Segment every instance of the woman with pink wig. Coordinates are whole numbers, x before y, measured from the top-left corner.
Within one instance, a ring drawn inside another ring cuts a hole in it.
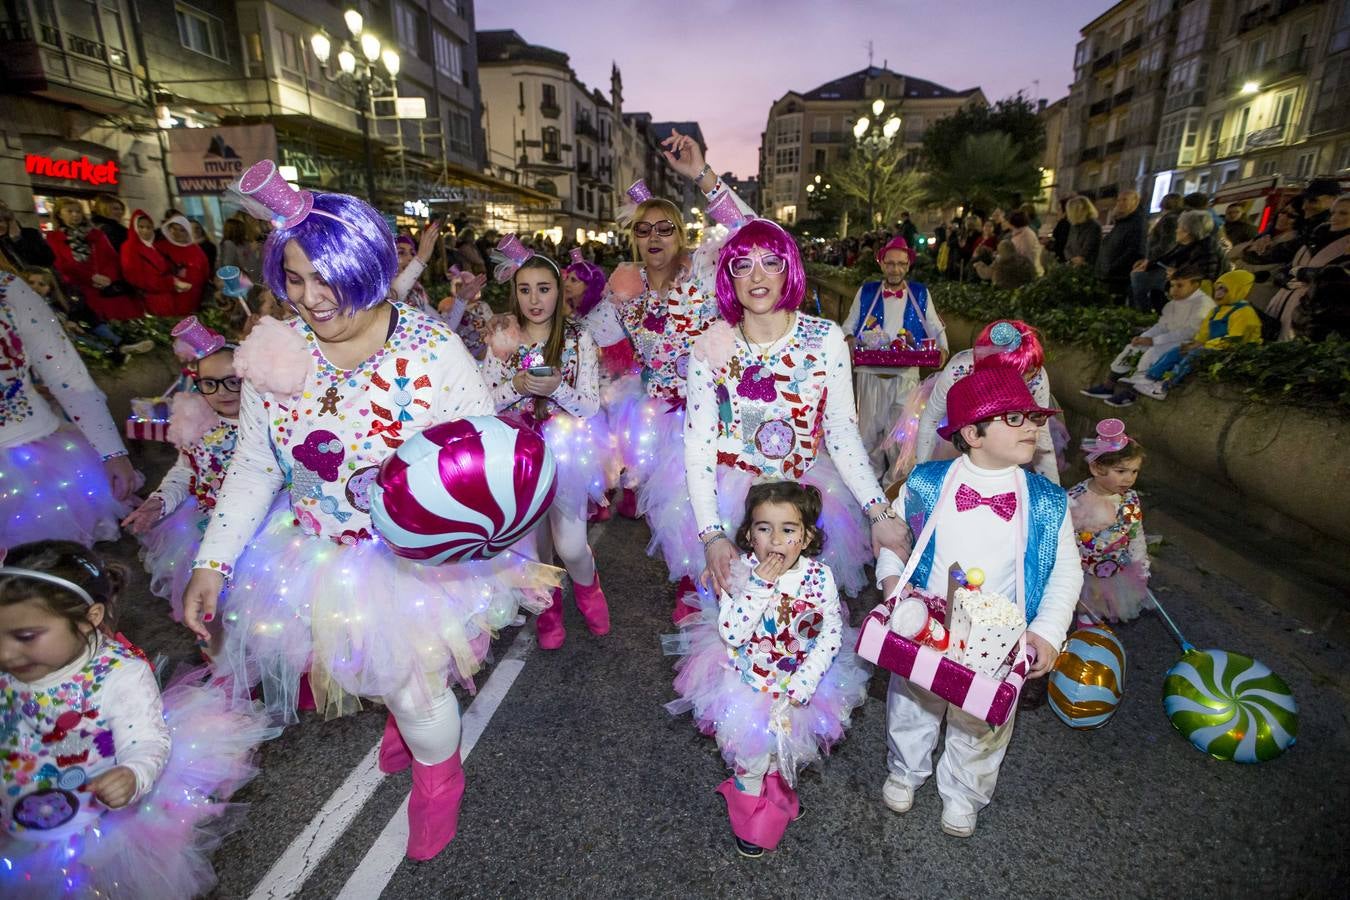
[[[858,429],[849,350],[836,323],[798,312],[805,295],[805,272],[795,241],[780,226],[766,219],[752,219],[721,247],[716,268],[716,291],[721,318],[694,342],[688,385],[688,404],[683,447],[664,448],[652,483],[666,487],[649,507],[654,547],[661,548],[674,574],[693,576],[705,571],[718,592],[728,590],[736,549],[729,539],[729,528],[739,519],[751,484],[765,480],[792,480],[818,488],[823,501],[819,528],[826,538],[820,560],[832,569],[842,589],[855,594],[865,585],[864,566],[873,559],[873,545],[903,546],[903,528],[892,515],[872,469]],[[683,472],[688,491],[670,489]]]
[[[1043,367],[1044,352],[1036,330],[1020,320],[997,320],[986,325],[977,337],[972,348],[954,354],[942,371],[930,377],[912,391],[890,436],[899,448],[898,457],[890,472],[889,481],[903,480],[915,464],[940,457],[952,445],[938,439],[937,429],[946,420],[947,396],[952,385],[979,367],[1002,365],[1014,368],[1022,375],[1038,405],[1052,408],[1049,379]],[[1034,470],[1058,485],[1059,475],[1051,427],[1052,420],[1037,430],[1037,448],[1033,463]]]

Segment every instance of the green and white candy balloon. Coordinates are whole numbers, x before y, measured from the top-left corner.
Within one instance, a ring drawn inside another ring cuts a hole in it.
[[[1263,762],[1277,757],[1296,741],[1298,723],[1297,705],[1289,686],[1264,664],[1245,656],[1221,650],[1190,650],[1168,672],[1164,682],[1164,707],[1172,725],[1197,748],[1219,759],[1247,763]]]

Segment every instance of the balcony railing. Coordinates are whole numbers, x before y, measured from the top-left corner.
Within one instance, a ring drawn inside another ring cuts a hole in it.
[[[1246,149],[1259,149],[1280,146],[1285,142],[1287,128],[1286,124],[1279,124],[1246,134]]]
[[[1242,34],[1266,24],[1274,22],[1287,13],[1307,4],[1310,0],[1272,0],[1250,11],[1239,18],[1237,34]]]
[[[1123,89],[1114,95],[1111,102],[1112,107],[1118,107],[1133,100],[1135,89],[1132,85]]]
[[[833,131],[813,131],[811,134],[811,142],[816,144],[829,143],[843,143],[847,141],[849,137],[848,133]]]
[[[1103,149],[1100,145],[1083,149],[1079,156],[1079,163],[1100,160],[1103,156]]]
[[[1109,112],[1112,104],[1112,100],[1109,96],[1097,101],[1089,106],[1088,111],[1089,118],[1101,115]]]
[[[1110,51],[1096,58],[1092,63],[1091,70],[1094,73],[1104,70],[1114,64],[1117,60],[1117,55],[1116,51]]]
[[[1320,134],[1337,130],[1350,128],[1350,100],[1343,99],[1337,104],[1316,108],[1311,117],[1309,130],[1310,134]]]
[[[598,139],[598,131],[592,122],[587,119],[581,119],[576,124],[575,130],[578,135]]]
[[[1136,35],[1123,43],[1119,52],[1121,59],[1139,49],[1142,44],[1142,35]]]
[[[1105,155],[1111,155],[1118,154],[1125,149],[1127,141],[1126,137],[1120,137],[1106,144],[1105,149]]]
[[[1303,47],[1271,59],[1257,71],[1234,77],[1228,82],[1228,89],[1232,92],[1238,92],[1246,82],[1254,82],[1264,90],[1281,80],[1308,72],[1308,48]]]
[[[544,117],[554,119],[559,118],[561,113],[561,109],[556,102],[551,102],[546,100],[541,102],[540,111]]]

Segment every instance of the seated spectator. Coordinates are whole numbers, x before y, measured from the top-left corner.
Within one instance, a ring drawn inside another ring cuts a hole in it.
[[[1296,334],[1315,342],[1325,341],[1334,335],[1343,340],[1350,340],[1350,271],[1340,267],[1321,269],[1312,277],[1295,325]]]
[[[1098,216],[1098,211],[1091,201],[1085,197],[1076,196],[1066,204],[1066,214],[1070,223],[1070,228],[1065,247],[1064,256],[1069,266],[1095,268],[1102,239],[1102,229]]]
[[[53,263],[54,255],[39,229],[21,225],[14,213],[4,201],[0,201],[0,258],[15,269],[22,269],[28,266],[50,267]]]
[[[1133,264],[1130,277],[1130,307],[1141,311],[1154,309],[1153,301],[1154,291],[1161,292],[1166,283],[1166,271],[1158,265],[1163,256],[1172,250],[1176,243],[1177,226],[1182,207],[1181,194],[1168,193],[1161,200],[1161,214],[1149,230],[1144,256]]]
[[[1197,356],[1203,351],[1219,351],[1244,343],[1260,343],[1262,339],[1262,323],[1255,310],[1245,300],[1254,282],[1254,276],[1250,272],[1235,270],[1224,274],[1215,283],[1214,305],[1192,339],[1186,341],[1161,356],[1146,372],[1126,376],[1119,380],[1132,384],[1139,393],[1154,399],[1166,399],[1168,392],[1189,374]]]
[[[1289,340],[1296,335],[1295,321],[1300,315],[1299,308],[1307,291],[1311,277],[1321,269],[1350,267],[1350,193],[1337,199],[1332,206],[1328,220],[1317,228],[1292,261],[1284,287],[1272,297],[1267,309],[1268,318],[1279,320],[1278,340]]]
[[[1248,204],[1241,202],[1233,202],[1226,207],[1224,222],[1222,226],[1223,234],[1232,248],[1253,240],[1257,235],[1257,228],[1247,220]]]
[[[1106,382],[1080,391],[1085,396],[1104,400],[1113,407],[1125,407],[1133,404],[1139,393],[1125,377],[1144,374],[1168,352],[1193,336],[1214,305],[1214,301],[1201,288],[1205,273],[1199,266],[1188,265],[1172,273],[1169,284],[1169,301],[1164,307],[1156,323],[1130,342],[1110,364],[1111,375]]]
[[[1034,281],[1037,275],[1030,261],[1016,251],[1010,240],[1005,239],[999,242],[996,257],[991,264],[978,259],[974,264],[975,273],[984,281],[989,281],[998,288],[1011,290]]]
[[[1134,190],[1123,190],[1116,195],[1112,214],[1113,228],[1102,237],[1096,264],[1096,272],[1114,298],[1123,298],[1129,291],[1131,270],[1135,262],[1145,255],[1147,238],[1147,219],[1141,207],[1139,193]]]
[[[1211,284],[1227,267],[1226,260],[1221,254],[1214,237],[1214,220],[1208,212],[1199,210],[1185,210],[1177,219],[1176,244],[1154,264],[1167,272],[1186,267],[1197,267],[1202,273],[1202,280]],[[1160,309],[1165,301],[1165,297],[1153,296],[1149,306]]]
[[[1255,278],[1255,283],[1247,299],[1260,315],[1264,315],[1274,294],[1281,288],[1274,276],[1283,272],[1301,247],[1301,203],[1295,198],[1279,209],[1270,228],[1263,234],[1245,244],[1235,247],[1229,257],[1236,268],[1252,272]]]
[[[1009,218],[1008,223],[1012,229],[1008,237],[1017,251],[1031,262],[1037,278],[1044,274],[1044,269],[1042,261],[1042,253],[1043,249],[1035,232],[1030,228],[1027,216],[1022,211],[1015,211]]]

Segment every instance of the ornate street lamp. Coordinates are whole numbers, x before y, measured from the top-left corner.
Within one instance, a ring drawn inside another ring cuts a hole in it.
[[[875,224],[876,184],[880,158],[889,150],[900,130],[902,121],[899,115],[893,113],[883,121],[883,115],[886,110],[886,100],[877,97],[870,106],[871,118],[866,115],[860,116],[853,126],[853,134],[859,149],[866,154],[868,182],[867,208],[869,229]]]

